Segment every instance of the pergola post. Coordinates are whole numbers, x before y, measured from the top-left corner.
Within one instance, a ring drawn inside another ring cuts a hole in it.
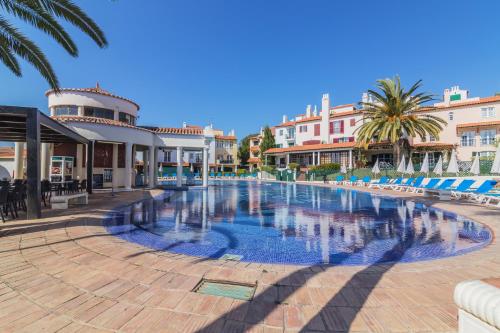
[[[205,147],[203,149],[203,157],[202,182],[202,186],[205,188],[209,187],[208,186],[208,170],[209,166],[208,159],[208,149],[209,148]]]
[[[93,171],[94,151],[94,141],[90,141],[87,145],[86,163],[87,179],[87,190],[88,194],[92,194],[93,190]]]
[[[26,116],[26,134],[27,156],[27,219],[36,219],[41,218],[41,192],[40,169],[40,115],[37,109],[27,111]]]
[[[176,181],[176,187],[180,188],[181,186],[182,188],[183,169],[183,148],[179,146],[178,148],[177,146],[177,162]]]

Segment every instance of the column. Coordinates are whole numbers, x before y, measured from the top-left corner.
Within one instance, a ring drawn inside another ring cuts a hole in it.
[[[147,150],[143,150],[143,173],[144,181],[143,185],[146,186],[148,183],[149,185],[149,173],[148,169],[149,161],[149,149]]]
[[[132,143],[125,143],[125,189],[127,190],[131,190],[132,184],[132,155]]]
[[[158,175],[159,165],[158,161],[159,155],[159,150],[155,147],[154,146],[153,160],[154,164],[153,162],[154,169],[153,167],[154,177],[153,179],[154,181],[153,183],[155,187],[158,185]]]
[[[113,168],[112,175],[112,187],[113,191],[116,191],[118,187],[118,151],[119,147],[118,144],[114,143],[113,145],[112,160],[112,170]]]
[[[208,187],[208,170],[209,166],[208,159],[208,148],[203,148],[203,176],[202,174],[203,180],[203,187],[206,188]]]
[[[76,177],[80,179],[84,179],[84,176],[82,171],[83,165],[83,145],[81,144],[77,144],[76,159]]]
[[[26,123],[26,135],[27,157],[27,219],[36,219],[41,218],[41,202],[40,200],[41,196],[40,167],[40,141],[41,137],[40,124],[40,114],[36,108],[27,112]],[[21,162],[22,160],[22,153],[21,156]]]
[[[176,185],[178,187],[182,187],[182,183],[183,163],[183,151],[182,147],[177,147],[177,166]]]
[[[150,188],[154,188],[156,183],[155,179],[158,177],[156,177],[156,173],[157,167],[155,161],[155,148],[154,146],[150,146],[148,150],[149,154],[148,153],[149,157],[148,171],[149,175],[148,176],[148,185]]]
[[[42,143],[41,146],[41,180],[45,180],[49,179],[50,157],[50,144],[48,143]]]
[[[24,154],[24,142],[15,142],[15,149],[14,170],[14,179],[23,179],[24,174],[23,170]]]
[[[352,169],[353,168],[352,159],[352,149],[350,149],[349,152],[349,169]]]
[[[131,143],[131,151],[132,149],[131,158],[131,180],[132,178],[131,182],[132,186],[136,186],[136,175],[137,177],[136,163],[137,149],[136,145],[135,145]]]
[[[92,195],[93,187],[93,172],[94,152],[94,141],[90,141],[87,145],[86,161],[87,185],[87,192]]]
[[[288,152],[286,155],[286,167],[287,169],[290,162],[290,155]]]

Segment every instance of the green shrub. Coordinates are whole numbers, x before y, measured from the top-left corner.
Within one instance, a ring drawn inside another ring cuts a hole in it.
[[[236,175],[241,175],[246,174],[249,172],[245,169],[238,169],[236,173],[238,174]]]
[[[262,165],[264,166],[261,166],[260,170],[264,172],[273,173],[276,171],[276,167],[274,166],[268,166]]]
[[[291,171],[297,170],[295,171],[300,171],[300,165],[296,163],[289,163],[288,165],[288,169],[293,170]]]
[[[340,164],[336,163],[329,163],[320,165],[311,168],[310,171],[316,174],[322,174],[320,175],[326,174],[324,175],[333,174],[339,172],[340,168]]]

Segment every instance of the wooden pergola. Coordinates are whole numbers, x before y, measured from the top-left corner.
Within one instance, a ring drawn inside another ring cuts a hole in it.
[[[34,219],[41,218],[41,166],[40,157],[41,143],[77,143],[87,145],[86,163],[87,171],[87,193],[92,194],[93,156],[93,142],[82,136],[58,122],[52,119],[35,108],[11,106],[0,106],[0,141],[19,142],[26,142],[26,147],[27,151],[26,158],[27,163],[26,167],[27,177],[27,219]]]

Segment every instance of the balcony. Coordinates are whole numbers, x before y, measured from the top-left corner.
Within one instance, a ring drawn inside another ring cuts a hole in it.
[[[491,137],[487,137],[485,138],[481,138],[481,146],[488,146],[495,145],[497,141],[495,138]]]
[[[460,142],[460,145],[464,147],[474,147],[475,145],[475,139],[471,138],[462,138]]]
[[[232,159],[221,159],[217,160],[218,164],[234,164],[234,160]]]

